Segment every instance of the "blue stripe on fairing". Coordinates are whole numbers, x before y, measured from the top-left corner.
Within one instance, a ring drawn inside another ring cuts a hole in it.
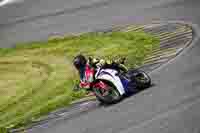
[[[125,91],[125,93],[129,93],[128,86],[129,81],[128,80],[124,78],[120,78],[121,81]]]

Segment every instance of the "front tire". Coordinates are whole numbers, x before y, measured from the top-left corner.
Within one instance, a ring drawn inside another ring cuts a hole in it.
[[[104,80],[99,80],[95,82],[103,81],[108,87],[107,89],[109,90],[108,95],[104,96],[103,95],[101,91],[103,90],[98,88],[93,88],[93,92],[94,92],[97,99],[98,100],[102,103],[107,104],[113,104],[117,103],[122,100],[123,97],[116,88],[110,81]]]

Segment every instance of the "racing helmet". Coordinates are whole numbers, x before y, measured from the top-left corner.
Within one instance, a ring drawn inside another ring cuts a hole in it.
[[[86,56],[84,56],[80,54],[78,55],[75,57],[74,56],[73,64],[78,71],[79,69],[79,71],[83,68],[84,68],[87,62],[87,59],[84,57]]]

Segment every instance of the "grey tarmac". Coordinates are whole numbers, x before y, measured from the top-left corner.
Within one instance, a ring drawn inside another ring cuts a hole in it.
[[[199,39],[197,38],[190,47],[183,52],[183,53],[166,65],[152,72],[151,76],[155,85],[153,87],[125,100],[118,104],[107,107],[102,107],[87,113],[83,114],[78,117],[71,119],[64,119],[48,126],[33,129],[28,132],[36,133],[121,133],[128,133],[132,132],[141,133],[155,133],[166,132],[175,133],[179,132],[184,133],[196,133],[200,132],[199,121],[200,123],[200,104],[199,100],[200,96],[200,48]],[[116,24],[137,23],[146,23],[154,21],[186,21],[197,25],[197,28],[200,24],[200,16],[199,11],[200,1],[196,0],[122,0],[112,0],[99,5],[79,9],[80,5],[77,5],[77,11],[61,13],[62,14],[41,17],[29,21],[25,17],[24,21],[15,21],[27,16],[39,16],[42,11],[49,13],[56,12],[61,10],[64,1],[56,0],[58,9],[46,9],[46,7],[39,8],[40,2],[39,0],[33,1],[28,0],[25,2],[0,8],[1,24],[3,25],[0,29],[0,33],[1,47],[9,47],[14,46],[16,42],[36,40],[45,40],[49,35],[54,34],[74,33],[91,31],[98,29],[106,28]],[[51,2],[49,0],[49,4],[54,4]],[[60,1],[62,4],[58,5]]]

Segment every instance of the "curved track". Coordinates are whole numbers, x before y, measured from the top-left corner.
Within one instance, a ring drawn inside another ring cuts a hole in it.
[[[151,73],[151,76],[156,86],[142,92],[135,96],[129,98],[118,104],[108,107],[103,107],[81,115],[70,120],[60,120],[55,123],[44,125],[40,128],[34,128],[29,132],[42,133],[65,133],[63,132],[77,133],[155,133],[164,132],[169,133],[175,133],[179,132],[186,133],[196,133],[200,132],[199,121],[200,123],[200,57],[200,45],[198,40],[194,40],[196,41],[182,54],[165,66]],[[4,18],[1,22],[0,34],[1,46],[4,47],[12,46],[14,42],[23,40],[24,41],[43,39],[54,32],[62,33],[69,32],[89,31],[98,28],[105,28],[111,26],[109,25],[124,23],[145,23],[150,22],[153,20],[161,20],[165,21],[170,20],[185,20],[200,25],[199,12],[200,1],[196,0],[122,0],[111,0],[99,5],[95,4],[91,6],[82,5],[81,9],[78,2],[74,5],[76,10],[70,12],[65,9],[62,10],[66,11],[60,14],[61,5],[54,5],[60,10],[50,9],[46,9],[45,6],[40,8],[36,5],[42,1],[35,1],[35,2],[27,0],[26,2],[16,5],[16,6],[12,5],[1,8],[0,15]],[[17,6],[21,9],[16,9],[16,14],[11,13]],[[9,10],[5,8],[11,9],[7,15],[1,13]],[[60,13],[55,15],[51,15],[51,11]],[[38,15],[38,12],[42,12],[44,10],[44,14]],[[31,20],[32,16],[37,18]],[[24,17],[25,16],[30,16],[30,18]],[[73,8],[69,7],[71,11]],[[26,12],[22,10],[28,10]]]

